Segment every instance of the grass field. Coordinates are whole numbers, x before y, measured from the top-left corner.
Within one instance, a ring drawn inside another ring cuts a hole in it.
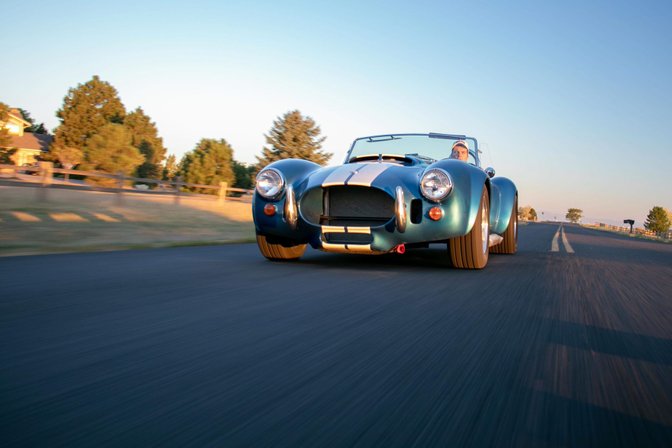
[[[179,205],[175,205],[173,197],[144,194],[125,194],[120,205],[114,193],[57,189],[49,189],[46,200],[41,200],[39,188],[6,186],[0,186],[0,256],[69,252],[113,250],[147,247],[159,247],[183,245],[216,244],[254,241],[254,233],[250,204],[230,201],[219,205],[215,199],[198,197],[182,197]]]

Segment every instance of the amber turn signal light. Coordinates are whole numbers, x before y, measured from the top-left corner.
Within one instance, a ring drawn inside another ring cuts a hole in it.
[[[436,221],[440,220],[443,216],[443,210],[439,207],[434,206],[430,209],[428,213],[429,218],[435,221]]]
[[[271,204],[266,204],[264,207],[264,214],[268,216],[273,216],[275,215],[277,210],[275,205]]]

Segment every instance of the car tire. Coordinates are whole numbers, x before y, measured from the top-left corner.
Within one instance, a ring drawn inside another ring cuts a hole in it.
[[[290,246],[286,246],[281,244],[269,243],[266,237],[258,234],[256,237],[259,249],[263,256],[272,261],[293,260],[300,258],[305,251],[307,244],[302,244]]]
[[[482,269],[487,265],[489,253],[489,197],[487,188],[484,185],[481,197],[478,214],[471,230],[467,235],[450,239],[448,245],[451,261],[453,266],[460,269]]]
[[[516,195],[508,226],[503,234],[502,233],[503,238],[502,242],[490,248],[490,253],[501,254],[515,254],[517,251],[518,225],[518,198]]]

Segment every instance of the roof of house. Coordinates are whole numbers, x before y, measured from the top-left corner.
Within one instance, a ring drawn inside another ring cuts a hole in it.
[[[20,110],[16,108],[13,108],[9,110],[9,115],[11,115],[16,119],[22,122],[24,125],[26,127],[31,125],[32,124],[24,119],[23,120],[23,116]]]
[[[44,151],[47,151],[53,139],[53,136],[42,134],[30,133],[26,132],[23,136],[10,136],[10,143],[6,146],[11,148],[32,149]]]

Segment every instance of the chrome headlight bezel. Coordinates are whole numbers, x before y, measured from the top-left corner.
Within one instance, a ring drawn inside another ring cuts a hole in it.
[[[255,184],[255,189],[260,196],[268,200],[276,200],[284,191],[286,183],[285,178],[279,170],[272,168],[266,168],[259,172],[256,177]]]
[[[428,200],[435,202],[440,202],[448,196],[452,192],[453,186],[453,182],[451,176],[444,170],[440,168],[430,168],[424,172],[420,180],[420,193]],[[430,184],[431,181],[434,185]]]

